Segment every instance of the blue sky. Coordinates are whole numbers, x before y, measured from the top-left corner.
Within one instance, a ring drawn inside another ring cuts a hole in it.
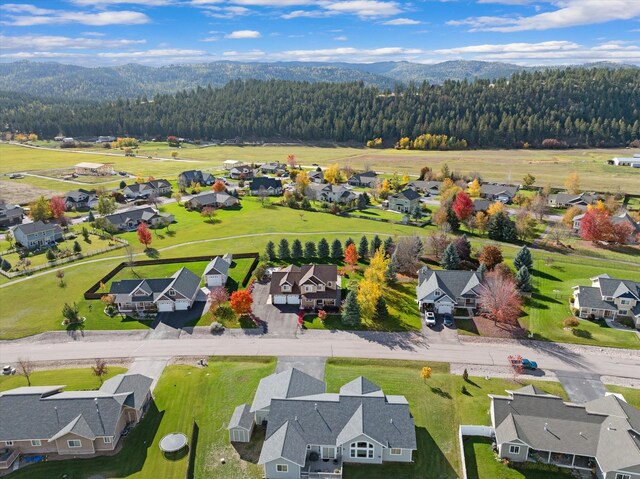
[[[426,63],[457,59],[490,60],[534,65],[582,63],[596,61],[611,61],[640,64],[640,0],[245,0],[33,0],[28,3],[3,2],[0,6],[0,61],[31,60],[54,61],[92,66],[138,63],[153,65],[221,60],[250,61],[331,61],[364,62],[405,60]]]

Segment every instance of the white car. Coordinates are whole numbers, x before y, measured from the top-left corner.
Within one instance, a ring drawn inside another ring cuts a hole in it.
[[[2,369],[2,374],[5,375],[13,375],[16,373],[16,369],[15,368],[10,366],[11,365],[5,365]]]
[[[430,327],[432,327],[436,325],[436,321],[435,314],[432,312],[426,312],[424,317],[425,319],[425,324]]]

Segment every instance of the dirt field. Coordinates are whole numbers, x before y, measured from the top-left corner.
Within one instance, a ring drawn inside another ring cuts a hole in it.
[[[24,187],[26,186],[19,181],[11,180],[0,180],[0,199],[13,204],[25,204],[33,201],[42,195],[46,197],[50,197],[59,193],[59,191],[33,186]]]

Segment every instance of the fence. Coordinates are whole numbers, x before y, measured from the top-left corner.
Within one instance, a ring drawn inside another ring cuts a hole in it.
[[[460,425],[458,434],[459,446],[461,456],[462,474],[462,479],[467,479],[466,460],[465,461],[464,442],[463,437],[466,436],[493,437],[495,433],[493,428],[488,426]]]
[[[198,256],[158,259],[146,260],[140,260],[128,262],[123,262],[119,264],[93,285],[84,293],[84,299],[91,300],[101,299],[106,293],[96,293],[100,288],[119,273],[123,269],[127,267],[183,263],[210,261],[218,255],[212,256]],[[243,280],[242,285],[246,286],[251,276],[259,261],[259,253],[242,253],[233,255],[233,259],[242,259],[253,258],[254,260],[247,274]]]

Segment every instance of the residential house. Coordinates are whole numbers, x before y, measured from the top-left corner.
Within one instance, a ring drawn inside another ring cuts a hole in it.
[[[559,192],[561,193],[551,194],[548,197],[548,206],[558,208],[567,208],[575,206],[579,207],[585,211],[588,205],[594,204],[597,200],[602,198],[598,195],[585,193],[573,194],[566,192]]]
[[[322,265],[306,264],[299,267],[291,265],[272,273],[270,288],[270,296],[272,304],[299,304],[303,308],[322,308],[326,306],[340,306],[340,299],[341,279],[338,273],[336,265]]]
[[[640,411],[626,403],[624,399],[613,394],[581,404],[569,403],[534,386],[529,385],[514,391],[508,391],[506,396],[491,395],[490,413],[499,457],[510,462],[536,462],[555,465],[564,468],[584,471],[589,477],[592,472],[600,479],[631,479],[640,477]]]
[[[616,157],[609,161],[609,163],[618,166],[629,166],[637,168],[640,168],[640,155],[634,155],[634,157]]]
[[[0,200],[0,227],[5,228],[14,225],[21,224],[24,214],[24,210],[20,206],[16,205],[8,204]]]
[[[169,278],[139,279],[128,279],[112,282],[109,293],[114,297],[114,302],[120,313],[141,312],[160,312],[183,311],[191,308],[199,291],[201,278],[183,266]]]
[[[245,163],[241,161],[237,160],[225,160],[223,163],[223,168],[226,170],[230,170],[233,168],[238,168],[246,165],[245,164]]]
[[[278,162],[271,162],[263,164],[259,168],[259,172],[263,174],[278,175],[283,174],[287,172],[287,166]]]
[[[432,270],[425,266],[418,271],[418,285],[416,289],[418,305],[421,313],[431,311],[441,314],[453,314],[456,308],[468,308],[475,309],[482,278],[477,272],[457,270]]]
[[[120,374],[105,381],[98,391],[65,391],[63,385],[22,387],[0,392],[0,409],[3,413],[0,423],[0,443],[8,449],[11,456],[0,458],[0,467],[8,469],[18,456],[24,454],[74,456],[110,453],[118,447],[124,429],[136,425],[142,418],[152,399],[151,392],[152,378],[138,374]]]
[[[401,191],[388,197],[389,209],[393,211],[397,211],[403,213],[412,213],[418,206],[419,208],[420,195],[415,189],[408,188]]]
[[[332,203],[349,204],[357,199],[357,195],[348,189],[341,185],[325,184],[311,183],[307,189],[307,193],[310,199]]]
[[[423,193],[430,196],[435,196],[440,194],[441,189],[443,181],[431,181],[416,180],[410,181],[407,185],[407,187]]]
[[[239,205],[239,200],[235,197],[224,192],[217,193],[215,192],[205,192],[193,197],[185,203],[185,206],[190,209],[197,210],[201,210],[205,207],[222,208],[227,208]]]
[[[254,171],[251,167],[242,166],[240,167],[236,167],[232,168],[229,172],[231,178],[241,180],[248,180],[252,179],[255,175],[254,176]]]
[[[207,265],[203,274],[206,286],[210,288],[224,286],[227,282],[229,269],[232,263],[232,254],[228,253],[223,256],[218,256],[215,258]]]
[[[99,136],[97,140],[96,139],[96,143],[109,143],[113,142],[117,140],[117,138],[113,136]]]
[[[319,184],[323,184],[325,182],[324,178],[324,174],[322,170],[318,167],[316,170],[308,172],[308,177],[311,183]]]
[[[492,203],[492,201],[485,199],[480,198],[478,199],[474,199],[473,202],[474,209],[474,213],[481,212],[485,212],[488,210]]]
[[[135,208],[105,216],[105,219],[113,226],[115,230],[122,231],[133,231],[137,229],[140,223],[144,222],[151,227],[156,227],[171,223],[175,220],[173,215],[161,213],[151,207],[144,207],[140,208]]]
[[[14,237],[17,244],[29,249],[37,249],[57,244],[55,243],[63,240],[63,230],[57,223],[45,223],[41,221],[36,221],[31,223],[20,224],[11,228]]]
[[[197,183],[201,186],[210,186],[214,184],[216,180],[215,176],[214,176],[209,173],[198,170],[189,170],[181,172],[178,176],[178,184],[180,189],[184,191],[192,185]]]
[[[518,186],[503,184],[486,183],[481,185],[480,196],[489,200],[502,202],[506,204],[511,203],[518,190]]]
[[[634,244],[638,242],[640,233],[640,223],[636,222],[628,213],[626,210],[621,213],[610,218],[613,224],[628,224],[633,232],[630,236],[628,240],[628,244]],[[574,231],[577,232],[580,230],[580,225],[582,220],[585,216],[585,214],[581,214],[574,217],[572,226]]]
[[[591,279],[591,286],[574,286],[573,291],[573,306],[577,311],[577,315],[582,318],[606,318],[615,319],[619,317],[627,317],[633,319],[637,328],[640,328],[640,282],[612,278],[607,274],[602,274]]]
[[[255,417],[264,418],[267,423],[266,434],[258,463],[263,465],[266,479],[286,478],[290,479],[341,478],[344,464],[381,464],[389,462],[411,463],[417,446],[414,420],[405,397],[387,395],[376,385],[363,377],[359,377],[341,387],[339,393],[326,393],[325,383],[295,369],[263,378],[258,388],[251,409],[266,414]]]
[[[172,189],[170,182],[163,179],[155,180],[142,183],[135,183],[131,185],[127,185],[123,190],[124,196],[128,199],[145,199],[150,197],[167,196],[171,195]]]
[[[87,162],[82,162],[75,165],[74,170],[77,175],[104,176],[111,175],[115,174],[114,169],[112,164],[108,164]]]
[[[68,192],[65,196],[65,206],[67,211],[78,211],[92,209],[98,204],[98,195],[94,190],[90,191],[82,189],[79,189]]]
[[[259,196],[263,195],[272,196],[279,196],[283,194],[282,181],[278,179],[267,177],[259,177],[253,179],[250,183],[249,187],[251,196]]]
[[[376,187],[378,179],[377,173],[373,171],[366,171],[366,172],[354,174],[348,180],[348,184],[355,187],[359,187],[372,188]]]

